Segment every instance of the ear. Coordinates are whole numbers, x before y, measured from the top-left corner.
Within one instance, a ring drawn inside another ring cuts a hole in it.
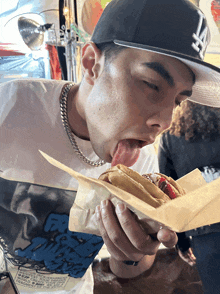
[[[98,48],[93,42],[89,42],[83,47],[82,52],[82,61],[81,59],[84,78],[90,85],[94,85],[95,80],[98,78],[102,71],[104,66],[104,56],[100,50]]]

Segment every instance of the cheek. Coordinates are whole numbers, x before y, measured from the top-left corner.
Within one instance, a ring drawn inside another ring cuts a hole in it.
[[[149,102],[146,98],[146,96],[131,79],[115,78],[105,79],[97,86],[96,90],[94,89],[87,101],[86,113],[88,125],[90,129],[90,134],[94,130],[99,130],[98,132],[100,136],[111,137],[117,137],[128,129],[134,128],[135,125],[143,124],[145,118],[148,114],[148,106]]]
[[[96,135],[97,140],[101,140],[105,137],[109,137],[114,135],[114,130],[118,127],[118,123],[121,111],[121,107],[116,99],[110,95],[111,92],[102,91],[102,96],[96,93],[88,99],[86,109],[86,120],[90,135]]]
[[[114,139],[116,140],[120,138],[138,122],[140,115],[140,111],[134,109],[133,105],[124,103],[122,99],[119,101],[102,105],[95,110],[93,114],[89,116],[88,122],[88,126],[90,134],[96,137],[99,142],[104,141],[108,141]]]

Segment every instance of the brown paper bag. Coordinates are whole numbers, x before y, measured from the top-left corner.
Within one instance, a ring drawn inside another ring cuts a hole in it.
[[[220,222],[220,178],[210,183],[206,183],[198,169],[195,170],[178,180],[178,183],[188,192],[182,197],[177,198],[157,208],[152,207],[129,193],[122,190],[108,183],[95,179],[86,177],[74,171],[70,168],[57,161],[41,151],[39,152],[53,165],[68,173],[79,181],[79,186],[76,198],[70,212],[69,229],[73,231],[89,233],[99,235],[94,213],[96,206],[100,204],[101,200],[110,199],[114,205],[120,202],[124,202],[130,210],[136,214],[140,220],[146,222],[151,230],[149,233],[158,231],[161,226],[169,228],[177,232],[181,232],[197,228],[202,226]]]

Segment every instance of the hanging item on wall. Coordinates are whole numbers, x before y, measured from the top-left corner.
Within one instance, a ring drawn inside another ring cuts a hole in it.
[[[105,8],[111,1],[112,0],[77,0],[77,7],[78,23],[78,27],[80,31],[84,33],[85,36],[86,34],[86,41],[88,41],[102,13]]]
[[[213,2],[212,0],[211,7],[211,11],[215,22],[216,22],[219,28],[220,18],[220,1],[214,0]]]
[[[57,50],[55,46],[47,44],[46,47],[49,53],[50,60],[51,78],[53,79],[60,80],[62,79],[62,75],[61,68],[60,64]]]
[[[90,35],[92,35],[92,33],[103,11],[102,5],[100,0],[86,0],[84,3],[84,5],[82,11],[82,19],[81,17],[83,29]]]

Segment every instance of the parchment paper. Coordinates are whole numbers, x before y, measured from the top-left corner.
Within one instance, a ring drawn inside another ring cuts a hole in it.
[[[119,202],[124,202],[138,217],[142,221],[146,222],[152,231],[149,233],[158,231],[161,225],[169,228],[177,232],[181,232],[197,228],[202,226],[220,222],[220,178],[212,182],[207,184],[203,178],[199,170],[197,169],[186,175],[177,181],[186,191],[186,195],[175,199],[157,208],[152,207],[141,200],[126,192],[108,183],[95,179],[86,177],[57,161],[41,151],[39,152],[53,165],[61,169],[77,179],[79,183],[79,187],[74,204],[70,210],[69,230],[73,231],[89,233],[99,235],[94,214],[96,206],[100,204],[101,200],[110,199],[115,206]]]

